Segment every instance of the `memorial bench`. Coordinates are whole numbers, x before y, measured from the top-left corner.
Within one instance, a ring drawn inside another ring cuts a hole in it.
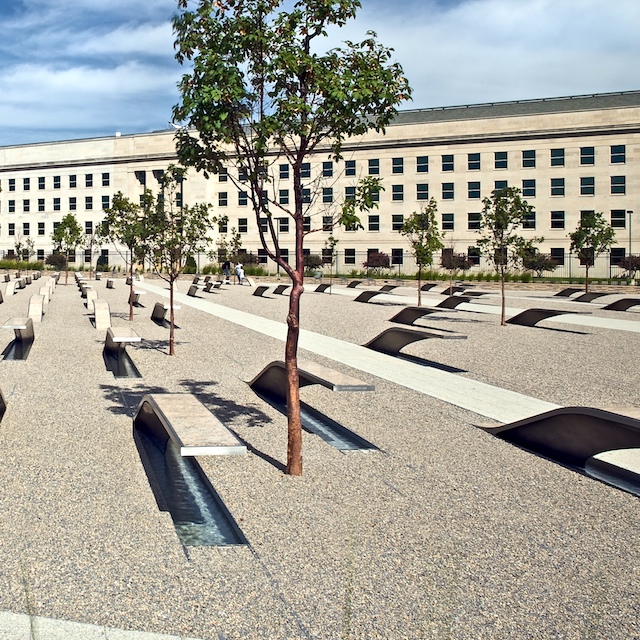
[[[570,296],[583,290],[582,288],[569,287],[562,290],[554,294],[554,296],[559,297],[570,297]]]
[[[151,315],[151,319],[156,323],[164,326],[167,321],[166,317],[166,313],[171,307],[169,303],[156,302]],[[181,308],[178,304],[173,306],[174,311]]]
[[[15,290],[15,285],[16,281],[11,281],[11,280],[7,282],[5,290],[5,297],[9,297],[14,295],[16,291]]]
[[[587,303],[592,301],[600,297],[606,296],[611,294],[607,292],[588,292],[590,293],[585,293],[578,297],[572,299],[572,301],[577,302],[583,302]]]
[[[291,285],[277,285],[274,290],[272,294],[278,295],[282,295],[290,286]]]
[[[269,286],[263,285],[256,287],[252,295],[254,296],[263,297],[264,297],[264,293],[265,293],[269,290]]]
[[[121,328],[115,328],[109,327],[107,330],[104,347],[107,352],[117,358],[121,356],[126,350],[127,344],[132,343],[141,342],[141,337],[132,329],[127,327]]]
[[[41,322],[44,314],[44,304],[45,296],[38,294],[36,294],[31,296],[29,300],[28,311],[28,317],[35,322]]]
[[[143,290],[133,290],[130,294],[129,299],[129,303],[134,305],[132,306],[142,306],[140,300],[141,296],[146,294],[147,292]]]
[[[165,440],[171,439],[179,449],[181,456],[216,455],[239,455],[247,453],[246,446],[213,414],[209,411],[194,394],[147,394],[142,398],[133,420],[134,429],[145,429]]]
[[[115,281],[113,278],[107,278],[106,283],[106,288],[109,289],[114,289]]]
[[[29,318],[14,317],[6,321],[3,326],[4,329],[13,329],[15,333],[15,340],[19,342],[30,342],[34,340],[33,320]]]
[[[358,302],[367,303],[374,297],[382,293],[382,290],[377,290],[375,291],[364,291],[357,296],[354,301]]]
[[[7,405],[6,400],[3,393],[1,389],[0,390],[0,421],[1,421],[6,411]]]
[[[362,283],[362,280],[353,280],[347,284],[347,288],[354,288],[358,286],[358,285]]]
[[[389,320],[391,322],[395,322],[400,324],[413,325],[415,321],[427,315],[434,313],[438,313],[438,310],[427,307],[417,307],[413,306],[411,307],[407,307],[403,309]]]
[[[441,302],[435,306],[441,308],[454,309],[461,304],[470,302],[472,299],[466,296],[461,296],[451,295]]]
[[[323,293],[329,289],[330,289],[331,286],[332,285],[324,283],[326,284],[319,284],[314,291],[315,292]]]
[[[604,310],[627,311],[631,307],[635,306],[640,305],[640,298],[623,298],[603,307]]]
[[[102,299],[95,299],[93,302],[93,308],[95,328],[98,330],[105,330],[111,327],[110,309],[107,301]]]
[[[197,294],[198,290],[204,288],[200,285],[196,284],[191,284],[187,293],[188,296],[193,297],[197,297],[196,293]]]
[[[387,285],[383,285],[380,289],[379,292],[389,292],[398,287],[400,285],[393,285],[385,284]]]
[[[557,310],[538,308],[532,308],[523,311],[505,321],[508,323],[534,327],[539,322],[559,315],[570,314],[588,314],[591,312],[580,312]]]
[[[432,329],[426,330],[418,330],[399,327],[392,327],[384,331],[362,346],[373,350],[391,355],[398,355],[401,349],[412,343],[426,339],[438,338],[439,339],[466,339],[467,336],[461,334],[444,332]]]
[[[86,295],[85,305],[88,310],[91,310],[93,306],[93,301],[97,299],[98,297],[98,292],[93,289],[89,289],[91,290],[87,290]]]

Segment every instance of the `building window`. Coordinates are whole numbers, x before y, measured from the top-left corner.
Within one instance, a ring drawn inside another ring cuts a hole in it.
[[[504,180],[494,181],[494,192],[498,192],[503,190],[507,188],[508,186],[508,181]]]
[[[481,223],[481,213],[467,213],[468,221],[468,230],[479,230]]]
[[[495,169],[508,169],[508,157],[506,151],[494,152],[494,165]]]
[[[241,218],[239,219],[238,220],[238,232],[241,233],[248,233],[248,219],[246,218]]]
[[[397,249],[391,248],[391,265],[403,265],[403,248],[395,248]]]
[[[354,248],[346,248],[344,251],[344,263],[347,264],[355,264],[356,262],[356,252]]]
[[[595,165],[595,151],[594,147],[580,147],[580,165]]]
[[[15,180],[14,178],[10,178],[8,181],[8,190],[11,191],[15,191],[16,189]]]
[[[262,217],[260,218],[259,219],[259,229],[261,233],[268,233],[268,220],[266,217]]]
[[[110,174],[108,173],[102,173],[102,187],[106,187],[110,186]]]
[[[61,221],[54,221],[53,224],[53,230],[54,232],[59,228],[60,222]]]
[[[60,176],[54,176],[53,179],[53,185],[54,189],[60,189],[61,187],[61,180]]]
[[[454,183],[442,183],[442,199],[445,200],[454,199]]]
[[[380,229],[380,216],[378,215],[369,215],[368,218],[368,230],[371,231],[379,231]]]
[[[289,164],[284,163],[286,164],[280,164],[279,167],[279,179],[284,180],[289,179],[290,174],[289,171],[290,169]]]
[[[30,223],[28,222],[23,222],[23,235],[25,236],[29,236],[30,234]]]
[[[93,222],[91,221],[85,221],[85,234],[90,235],[93,233]]]
[[[334,225],[333,222],[333,217],[331,216],[323,216],[322,219],[322,230],[325,231],[332,231]]]
[[[23,190],[28,191],[30,190],[30,178],[26,177],[27,178],[23,178]]]
[[[454,213],[442,213],[442,230],[447,230],[454,231]]]
[[[402,214],[395,214],[393,215],[392,216],[392,230],[395,231],[401,231],[403,227],[404,223],[404,215]]]
[[[551,181],[551,196],[565,196],[565,182],[564,178],[552,178]]]
[[[536,214],[534,210],[530,212],[525,214],[523,220],[523,229],[536,229]]]
[[[325,203],[332,203],[333,201],[333,189],[332,187],[322,188],[322,202]]]
[[[481,158],[480,153],[468,153],[468,170],[479,171],[481,167]]]
[[[74,250],[68,252],[68,262],[71,263],[75,263],[76,261],[76,251]]]
[[[626,228],[626,210],[611,210],[610,215],[611,213],[611,227],[616,228],[620,228],[622,229]]]
[[[333,162],[331,161],[324,161],[322,164],[322,176],[325,177],[332,177],[333,175]]]
[[[468,247],[467,252],[467,256],[468,260],[471,264],[476,266],[480,264],[480,257],[481,255],[479,247]]]
[[[241,206],[246,206],[248,203],[248,195],[246,191],[239,191],[238,194],[238,205]]]
[[[281,233],[288,233],[289,231],[289,218],[287,217],[281,217],[277,219],[278,221],[278,232]]]
[[[53,201],[53,210],[56,211],[60,211],[61,209],[61,199],[59,198],[54,198]]]
[[[287,249],[281,249],[280,251],[280,255],[283,261],[288,264],[289,260],[289,250]]]
[[[93,187],[93,174],[86,174],[85,177],[85,187]]]
[[[355,176],[356,174],[356,161],[354,160],[346,160],[345,163],[345,175],[348,176]]]
[[[305,204],[310,204],[311,202],[311,189],[309,188],[303,188],[302,191],[302,202]]]
[[[522,192],[524,197],[536,197],[536,179],[528,179],[522,181]]]
[[[86,196],[85,199],[85,208],[86,210],[90,210],[93,209],[93,200],[92,196]]]
[[[101,207],[104,211],[110,207],[109,196],[105,195],[101,197]],[[177,194],[177,198],[178,197],[182,194]],[[180,201],[179,206],[182,206]]]
[[[258,263],[261,264],[267,264],[268,260],[268,257],[265,249],[261,248],[258,248],[257,253],[258,259]]]
[[[262,190],[260,194],[260,204],[264,207],[268,206],[268,191],[266,190]]]
[[[523,168],[536,168],[536,150],[523,150],[522,153],[522,164]]]
[[[284,205],[288,205],[289,203],[289,190],[287,189],[280,189],[279,192],[279,204]]]
[[[354,186],[347,186],[349,187],[345,187],[345,200],[354,200],[356,196],[356,187]]]
[[[44,190],[45,188],[45,177],[39,177],[38,180],[38,189],[40,190]]]
[[[310,232],[311,230],[311,217],[309,216],[304,216],[303,219],[303,232]]]
[[[551,218],[550,227],[553,229],[565,229],[565,211],[551,211]]]
[[[451,154],[442,155],[442,172],[449,172],[454,171],[454,156]]]
[[[625,257],[626,253],[625,248],[621,247],[615,247],[610,249],[610,265],[619,265]]]
[[[218,195],[218,206],[223,207],[229,206],[228,205],[228,192],[219,192]]]
[[[416,171],[419,173],[427,173],[429,169],[429,156],[421,156],[416,158]]]
[[[28,199],[24,199],[22,208],[23,212],[29,212],[30,210],[30,200]]]
[[[392,158],[392,174],[403,174],[404,170],[404,162],[403,158]]]
[[[225,218],[219,221],[218,224],[218,232],[222,234],[226,234],[228,231],[228,222],[225,215]]]
[[[70,197],[69,200],[69,211],[73,211],[77,210],[77,201],[76,197]],[[55,203],[55,198],[54,201]]]
[[[38,211],[40,212],[44,212],[45,210],[45,200],[44,198],[40,198],[39,200],[38,198]]]
[[[8,223],[8,235],[10,236],[14,236],[15,234],[15,223]]]
[[[368,169],[369,175],[379,175],[380,171],[380,163],[379,159],[369,159],[368,162]]]
[[[90,263],[91,261],[91,249],[85,249],[84,252],[84,262],[86,263]]]
[[[481,195],[481,183],[477,181],[472,182],[468,182],[468,199],[480,199]]]
[[[8,200],[8,212],[11,213],[15,213],[15,200]]]
[[[301,166],[300,173],[300,177],[303,179],[310,179],[311,177],[311,164],[309,163],[302,163]]]
[[[550,257],[557,266],[564,266],[565,262],[565,252],[563,248],[550,248]]]
[[[595,177],[581,177],[580,180],[580,195],[595,195]]]
[[[550,162],[551,166],[564,166],[565,162],[565,150],[562,148],[558,149],[551,149],[550,154]]]
[[[45,223],[43,222],[38,222],[38,235],[40,236],[44,236],[45,234]]]
[[[403,185],[392,185],[392,201],[403,201],[404,197],[404,194]]]
[[[77,177],[74,173],[69,176],[69,187],[72,188],[76,188],[77,184]],[[58,188],[60,188],[60,177],[54,177],[54,188]],[[58,186],[56,187],[56,179],[58,183]]]
[[[222,167],[219,172],[218,175],[218,181],[221,182],[227,182],[228,180],[228,169],[224,167]]]
[[[44,249],[38,249],[37,252],[36,259],[39,261],[43,261],[45,258],[45,254]]]
[[[626,145],[611,145],[611,164],[624,164],[626,161]]]
[[[428,200],[429,198],[429,189],[428,184],[418,184],[416,185],[417,193],[417,200]]]
[[[610,191],[612,195],[624,195],[626,192],[626,176],[611,176]]]

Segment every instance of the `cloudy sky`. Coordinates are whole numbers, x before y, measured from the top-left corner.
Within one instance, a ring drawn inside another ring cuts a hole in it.
[[[341,39],[360,40],[368,29],[376,31],[381,42],[393,49],[413,88],[413,101],[403,108],[420,108],[640,89],[640,0],[364,0],[358,18],[338,34]],[[54,140],[151,131],[166,128],[174,104],[178,101],[176,83],[182,71],[173,57],[173,38],[170,21],[177,7],[174,0],[0,0],[0,146]]]

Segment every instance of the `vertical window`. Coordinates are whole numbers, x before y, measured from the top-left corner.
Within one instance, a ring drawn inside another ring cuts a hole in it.
[[[610,250],[610,265],[619,265],[625,257],[626,251],[624,247],[612,247]]]
[[[345,248],[344,251],[344,263],[347,264],[355,264],[356,262],[356,252],[354,248]]]
[[[248,203],[248,195],[246,191],[239,191],[238,194],[238,205],[241,206],[246,206]]]
[[[86,263],[90,263],[91,261],[91,249],[85,249],[84,252],[84,262]]]
[[[90,235],[93,233],[93,222],[91,221],[85,221],[85,234]]]
[[[44,190],[45,188],[45,177],[39,177],[38,180],[38,189],[40,190]]]
[[[30,234],[30,223],[28,222],[23,222],[23,235],[25,236],[29,236]]]
[[[392,161],[392,174],[403,174],[404,170],[404,162],[403,158],[393,158]]]
[[[26,177],[27,178],[23,178],[23,190],[28,191],[30,190],[30,178]]]
[[[565,196],[565,182],[564,178],[552,178],[551,181],[551,196]]]
[[[76,261],[76,251],[74,250],[68,252],[68,262],[71,263],[75,263]]]
[[[305,204],[310,204],[311,202],[311,189],[309,188],[303,188],[302,191],[302,202]]]
[[[325,203],[332,203],[333,201],[333,189],[332,187],[322,188],[322,202]]]
[[[467,252],[467,256],[468,260],[471,264],[476,266],[480,264],[480,257],[481,255],[479,247],[468,247]]]
[[[280,189],[279,192],[278,198],[279,204],[284,205],[288,205],[289,203],[289,190],[287,189]]]
[[[281,217],[277,219],[278,221],[278,232],[281,233],[288,233],[289,231],[289,218],[287,217]]]
[[[536,215],[535,210],[526,214],[523,219],[523,229],[536,229]]]
[[[356,161],[354,160],[346,160],[345,163],[345,175],[348,176],[355,176],[356,174]]]
[[[495,169],[508,169],[508,157],[506,151],[494,152],[494,165]]]
[[[287,249],[282,249],[281,248],[280,253],[282,260],[288,264],[289,260],[289,250]]]
[[[223,207],[229,206],[228,205],[228,192],[224,191],[226,192],[219,192],[218,195],[218,206]]]
[[[218,181],[221,182],[227,182],[228,180],[228,170],[226,167],[222,167],[219,172],[218,175]]]
[[[75,211],[77,208],[77,201],[76,197],[70,197],[69,200],[69,210],[71,211]]]
[[[419,173],[427,173],[429,169],[429,156],[421,156],[416,158],[416,171]]]
[[[218,232],[222,234],[226,234],[228,231],[228,221],[225,215],[225,217],[218,222]]]
[[[494,191],[498,192],[503,190],[507,188],[508,186],[508,181],[504,180],[494,181]]]
[[[8,235],[10,236],[14,236],[15,234],[15,223],[8,223]]]
[[[480,153],[468,153],[468,170],[480,170],[481,166],[481,162]]]
[[[369,175],[379,175],[380,171],[380,163],[379,159],[369,159],[368,162],[368,169]]]
[[[467,213],[468,221],[468,230],[479,230],[481,222],[481,213]]]
[[[60,176],[54,176],[53,179],[53,185],[54,189],[60,189],[61,187],[61,180]]]
[[[333,175],[333,162],[331,161],[324,161],[322,164],[322,176],[325,177],[332,177]]]
[[[90,210],[93,209],[93,200],[92,196],[86,196],[85,199],[85,208],[86,210]]]
[[[248,219],[246,218],[239,218],[238,221],[238,232],[241,233],[247,233],[248,231]]]
[[[429,189],[428,184],[417,184],[416,187],[417,192],[416,194],[417,200],[429,200]]]
[[[622,195],[626,193],[626,176],[611,176],[610,191],[611,195]]]
[[[304,216],[303,219],[303,232],[310,232],[311,230],[311,217],[309,216]]]
[[[30,200],[28,199],[24,199],[23,202],[23,206],[22,208],[23,212],[29,212],[30,210]]]
[[[15,211],[15,200],[9,200],[8,203],[8,212],[10,213],[14,213]]]
[[[8,181],[8,190],[11,191],[15,191],[16,189],[15,179],[14,178],[10,178]]]
[[[441,226],[442,230],[450,230],[450,231],[454,230],[454,213],[442,213],[442,221]]]
[[[550,256],[557,266],[562,266],[565,264],[565,253],[564,248],[550,248]]]
[[[347,186],[349,187],[345,187],[345,200],[354,200],[356,196],[356,187],[354,186]]]
[[[565,229],[565,211],[551,211],[551,221],[550,225],[552,229]]]
[[[580,165],[595,165],[595,151],[594,147],[580,147]]]
[[[391,264],[396,265],[403,265],[403,248],[395,248],[397,249],[391,248]]]
[[[39,198],[38,201],[38,211],[40,212],[44,212],[45,210],[45,199],[43,198]]]
[[[595,177],[581,177],[580,180],[580,195],[595,195]]]
[[[454,171],[454,156],[451,154],[442,155],[442,172],[449,172]]]
[[[333,231],[334,221],[332,216],[323,216],[322,219],[322,230],[325,231]]]
[[[536,179],[528,179],[522,181],[522,193],[524,197],[535,197],[536,193]]]
[[[56,211],[60,211],[61,209],[61,199],[59,198],[54,198],[53,201],[53,210]]]
[[[626,145],[611,145],[611,164],[624,164],[626,161]]]
[[[472,182],[468,182],[468,199],[480,199],[481,195],[481,183],[478,181],[474,181]]]
[[[610,214],[611,216],[611,227],[615,228],[619,228],[623,229],[626,228],[626,210],[622,209],[623,210],[611,210]]]
[[[380,229],[380,216],[378,215],[369,215],[368,218],[368,230],[371,231],[379,231]]]
[[[311,164],[309,163],[302,163],[301,166],[300,177],[304,179],[310,179],[311,177]]]
[[[74,173],[69,176],[69,187],[72,188],[76,188],[77,184],[77,177]],[[54,177],[54,188],[60,188],[60,177],[58,177],[60,176]],[[56,180],[57,182],[57,187],[56,184]]]
[[[101,196],[101,207],[104,211],[110,207],[110,199],[108,195],[105,195]],[[177,194],[178,197],[182,194]],[[179,203],[179,206],[181,206],[181,203]]]
[[[442,199],[445,200],[454,199],[454,183],[442,183]]]
[[[102,178],[102,187],[106,187],[110,186],[110,174],[108,173],[102,173],[101,180]]]
[[[403,201],[404,197],[404,192],[403,185],[392,185],[392,201]]]
[[[290,173],[289,174],[290,168],[289,164],[284,163],[286,164],[280,164],[279,167],[279,178],[282,180],[289,179]]]
[[[536,168],[536,150],[523,150],[522,153],[522,164],[523,168]]]
[[[36,259],[39,261],[43,261],[45,258],[45,254],[44,249],[39,249],[37,250]]]
[[[564,166],[565,162],[565,152],[564,148],[559,148],[557,149],[551,149],[550,154],[550,162],[551,166]]]
[[[395,231],[401,231],[403,227],[404,223],[404,215],[402,214],[395,214],[393,215],[392,216],[392,230]]]
[[[85,187],[93,187],[93,174],[85,174]]]
[[[45,223],[43,222],[38,222],[38,235],[40,236],[44,236],[45,234]]]
[[[259,218],[259,229],[261,233],[267,233],[268,231],[268,220],[266,217],[263,217]]]

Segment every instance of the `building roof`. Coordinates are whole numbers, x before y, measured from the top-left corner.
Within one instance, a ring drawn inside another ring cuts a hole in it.
[[[400,111],[391,125],[401,125],[479,119],[558,113],[634,107],[640,107],[640,90],[631,91],[562,97],[466,105],[446,107],[426,108]]]

